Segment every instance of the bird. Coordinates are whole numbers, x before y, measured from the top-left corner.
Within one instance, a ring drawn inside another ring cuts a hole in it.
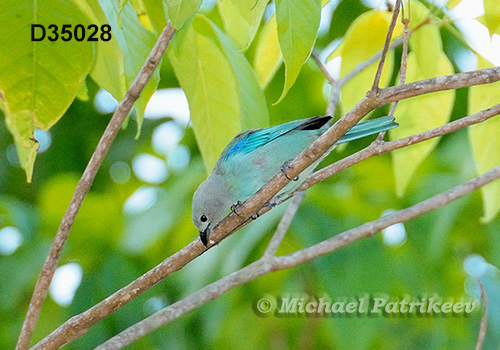
[[[284,167],[302,151],[311,144],[328,129],[327,123],[331,120],[332,116],[317,116],[297,120],[266,128],[245,130],[234,137],[221,153],[209,177],[199,185],[193,196],[192,205],[192,220],[199,232],[201,242],[207,246],[211,230],[227,215],[243,202],[255,193],[280,171],[284,171]],[[298,189],[321,161],[336,145],[388,130],[398,126],[393,117],[387,116],[370,120],[359,122],[334,144],[323,156],[308,167],[296,178],[291,181],[266,204],[273,206],[281,203],[282,199]]]

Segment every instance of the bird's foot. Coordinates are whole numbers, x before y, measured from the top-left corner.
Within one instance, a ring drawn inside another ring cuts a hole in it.
[[[235,204],[230,207],[231,211],[235,213],[238,216],[240,216],[237,211],[238,209],[242,204],[242,202],[241,201],[237,201]],[[257,219],[260,216],[256,213],[253,214],[249,217],[253,220]]]
[[[299,177],[297,176],[294,178],[293,179],[288,176],[288,174],[287,174],[291,167],[290,166],[292,160],[287,160],[281,167],[281,171],[286,178],[290,181],[298,181],[299,179]]]
[[[238,209],[242,204],[242,202],[240,201],[238,201],[230,207],[230,210],[236,214],[238,216],[240,216],[237,211]]]
[[[272,202],[269,201],[267,202],[263,205],[263,208],[266,208],[267,207],[272,209],[273,208],[277,206],[277,204],[274,200],[274,197]]]

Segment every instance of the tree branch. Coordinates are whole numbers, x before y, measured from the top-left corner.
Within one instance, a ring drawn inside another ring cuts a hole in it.
[[[18,350],[24,350],[28,348],[44,301],[51,281],[58,264],[61,253],[73,224],[86,194],[90,189],[101,163],[117,134],[121,126],[141,92],[151,77],[175,31],[168,23],[160,36],[142,68],[113,115],[88,164],[74,192],[72,199],[59,227],[47,257],[44,263],[33,293],[31,301],[21,331],[16,348]]]
[[[376,95],[378,100],[377,108],[387,103],[434,92],[456,89],[478,85],[494,83],[500,80],[500,67],[493,67],[469,72],[465,72],[422,80],[398,86],[390,87],[381,90]]]
[[[391,41],[393,32],[396,25],[398,15],[399,15],[401,4],[401,0],[396,0],[396,2],[390,24],[388,30],[384,45],[380,59],[379,63],[371,90],[372,91],[376,91],[379,89],[379,85],[381,76],[387,53],[389,49],[390,41]]]
[[[289,205],[286,210],[273,236],[270,241],[266,250],[263,256],[274,256],[276,253],[292,221],[296,214],[306,192],[298,192],[294,197],[293,201]]]
[[[488,119],[500,114],[500,103],[490,108],[462,118],[436,128],[400,139],[391,141],[374,142],[366,148],[336,162],[310,175],[297,191],[303,191],[317,183],[322,181],[336,174],[341,171],[376,155],[381,155],[388,152],[422,142],[436,137],[445,135],[475,124],[483,122]]]
[[[479,188],[495,180],[500,178],[500,165],[495,168],[473,179],[412,206],[346,231],[314,245],[284,256],[276,257],[266,254],[259,260],[233,273],[214,282],[185,298],[161,310],[128,328],[99,346],[95,350],[114,350],[123,348],[143,336],[159,328],[192,311],[198,307],[221,296],[230,290],[271,272],[290,268],[324,255],[363,238],[370,237],[381,230],[394,224],[406,221],[441,207],[470,193]]]
[[[480,350],[483,348],[483,344],[485,339],[488,321],[488,298],[486,293],[484,287],[479,278],[477,278],[477,281],[480,287],[481,294],[481,298],[483,305],[483,315],[481,319],[480,326],[480,328],[476,345],[475,350]]]
[[[291,179],[296,176],[311,163],[318,158],[350,128],[371,110],[393,101],[433,92],[475,85],[490,83],[500,80],[500,67],[486,69],[419,81],[413,83],[379,90],[376,94],[370,94],[365,98],[294,160],[291,164],[292,169],[288,175]],[[179,270],[192,260],[203,253],[208,249],[197,238],[188,245],[168,258],[145,274],[88,310],[70,319],[37,344],[33,349],[55,349],[82,336],[94,325],[169,275]],[[262,209],[265,203],[277,193],[288,181],[281,172],[277,176],[244,203],[238,211],[238,215],[230,214],[215,227],[211,234],[212,238],[209,247],[217,243],[243,225],[255,212],[262,214],[270,209]],[[404,145],[396,146],[401,140],[386,142],[397,148],[404,147]],[[403,142],[414,142],[409,140],[414,136],[410,136]],[[414,92],[408,86],[413,86]]]
[[[242,204],[238,211],[238,215],[231,213],[216,226],[211,233],[211,238],[208,243],[208,247],[215,245],[240,226],[252,215],[260,210],[266,202],[281,190],[287,183],[320,157],[349,130],[367,114],[371,111],[388,103],[403,99],[434,92],[488,83],[492,83],[500,80],[500,67],[494,67],[471,72],[462,73],[423,80],[399,86],[391,87],[368,93],[364,98],[345,115],[288,164],[288,174],[280,172],[256,193]]]
[[[141,337],[175,320],[201,306],[208,302],[216,299],[227,292],[259,277],[273,271],[273,262],[276,257],[262,258],[239,270],[232,273],[204,287],[198,291],[179,301],[157,312],[152,315],[128,328],[100,345],[94,350],[103,350],[120,349],[132,343]]]
[[[320,69],[323,74],[324,74],[327,80],[330,84],[334,84],[335,82],[335,80],[330,73],[322,61],[319,55],[316,50],[311,51],[311,55]]]
[[[330,252],[360,239],[372,236],[375,233],[387,227],[397,223],[404,222],[421,215],[441,207],[474,191],[479,188],[491,182],[500,178],[500,165],[491,170],[464,183],[405,209],[397,211],[374,221],[366,223],[356,228],[352,229],[309,247],[300,250],[290,254],[276,258],[278,267],[290,267],[295,266],[312,259],[326,254]]]
[[[399,85],[405,84],[406,79],[407,65],[408,47],[410,31],[409,30],[409,21],[407,18],[403,18],[402,21],[404,25],[403,40],[403,46],[401,60],[400,72],[399,81]],[[395,101],[391,107],[389,114],[389,116],[393,116],[397,107],[399,101]],[[379,140],[383,140],[380,137]],[[403,14],[404,17],[404,11]]]

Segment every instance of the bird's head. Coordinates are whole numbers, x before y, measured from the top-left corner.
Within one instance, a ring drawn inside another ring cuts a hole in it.
[[[219,176],[213,174],[202,183],[194,193],[192,205],[192,219],[194,224],[199,231],[201,241],[205,246],[207,245],[210,233],[214,226],[222,220],[230,210],[232,204],[233,204],[228,193],[225,185],[220,176]]]

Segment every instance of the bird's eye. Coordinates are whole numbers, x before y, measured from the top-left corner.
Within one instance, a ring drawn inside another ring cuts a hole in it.
[[[207,218],[205,215],[203,215],[200,217],[200,221],[204,223],[205,221],[206,223],[208,219]]]

